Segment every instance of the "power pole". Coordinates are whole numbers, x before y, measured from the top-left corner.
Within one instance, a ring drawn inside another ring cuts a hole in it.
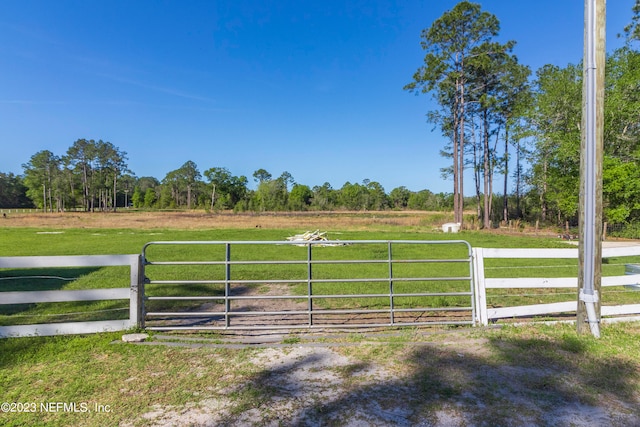
[[[602,175],[603,153],[605,53],[605,32],[606,0],[585,0],[583,106],[582,114],[581,141],[580,188],[579,218],[580,224],[577,324],[577,331],[580,335],[590,330],[594,337],[600,338],[600,328],[601,306],[600,302],[602,261]]]

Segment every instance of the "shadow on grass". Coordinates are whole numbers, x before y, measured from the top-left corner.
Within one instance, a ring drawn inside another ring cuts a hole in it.
[[[0,298],[2,298],[2,292],[18,292],[41,291],[62,290],[69,283],[79,279],[80,277],[88,275],[101,269],[98,267],[80,267],[78,268],[49,268],[15,269],[6,269],[0,270]],[[24,304],[0,305],[0,315],[9,316],[31,311],[38,305],[34,303]]]
[[[34,291],[57,290],[62,289],[66,284],[86,275],[90,274],[101,269],[101,267],[70,267],[68,268],[42,268],[20,269],[4,269],[0,270],[0,292],[13,291]]]
[[[400,364],[377,376],[374,364],[343,358],[349,363],[335,365],[330,351],[309,354],[275,368],[262,371],[251,382],[253,396],[260,395],[252,400],[266,417],[261,420],[266,424],[275,422],[301,426],[313,425],[494,426],[530,425],[543,426],[640,425],[640,402],[638,398],[640,371],[638,364],[620,357],[597,356],[587,350],[581,340],[569,337],[555,340],[511,338],[494,338],[482,343],[471,342],[467,348],[432,345],[401,346],[393,353]],[[226,420],[230,426],[239,420]]]

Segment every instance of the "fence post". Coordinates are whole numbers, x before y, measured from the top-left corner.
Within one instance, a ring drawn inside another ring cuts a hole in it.
[[[144,328],[145,324],[144,319],[144,286],[145,282],[144,263],[143,255],[136,255],[130,266],[131,271],[130,314],[130,322],[132,327]]]
[[[483,248],[472,248],[474,272],[473,277],[475,293],[476,296],[475,300],[477,317],[482,326],[488,326],[488,320],[486,298],[486,292],[484,270],[484,265]]]

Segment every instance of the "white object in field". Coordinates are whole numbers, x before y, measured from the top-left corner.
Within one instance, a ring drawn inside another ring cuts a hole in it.
[[[459,223],[446,223],[442,225],[442,231],[446,233],[448,232],[453,233],[457,233],[460,229],[461,224]]]

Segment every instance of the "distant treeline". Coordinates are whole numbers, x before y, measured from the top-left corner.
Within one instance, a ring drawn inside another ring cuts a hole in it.
[[[380,183],[368,180],[358,183],[345,182],[340,189],[334,189],[328,182],[313,187],[297,182],[290,173],[284,172],[275,179],[266,169],[256,170],[252,177],[256,184],[255,190],[249,188],[249,179],[245,176],[235,176],[225,167],[212,167],[201,173],[195,162],[187,161],[178,169],[168,172],[162,180],[152,177],[137,177],[128,169],[126,153],[109,142],[79,139],[61,157],[45,149],[35,154],[23,165],[24,175],[0,174],[0,208],[33,207],[50,212],[82,209],[88,211],[106,211],[126,207],[153,209],[194,209],[249,211],[293,211],[345,209],[350,210],[412,209],[419,210],[451,210],[452,196],[446,193],[435,194],[428,190],[412,191],[402,186],[386,192]]]

